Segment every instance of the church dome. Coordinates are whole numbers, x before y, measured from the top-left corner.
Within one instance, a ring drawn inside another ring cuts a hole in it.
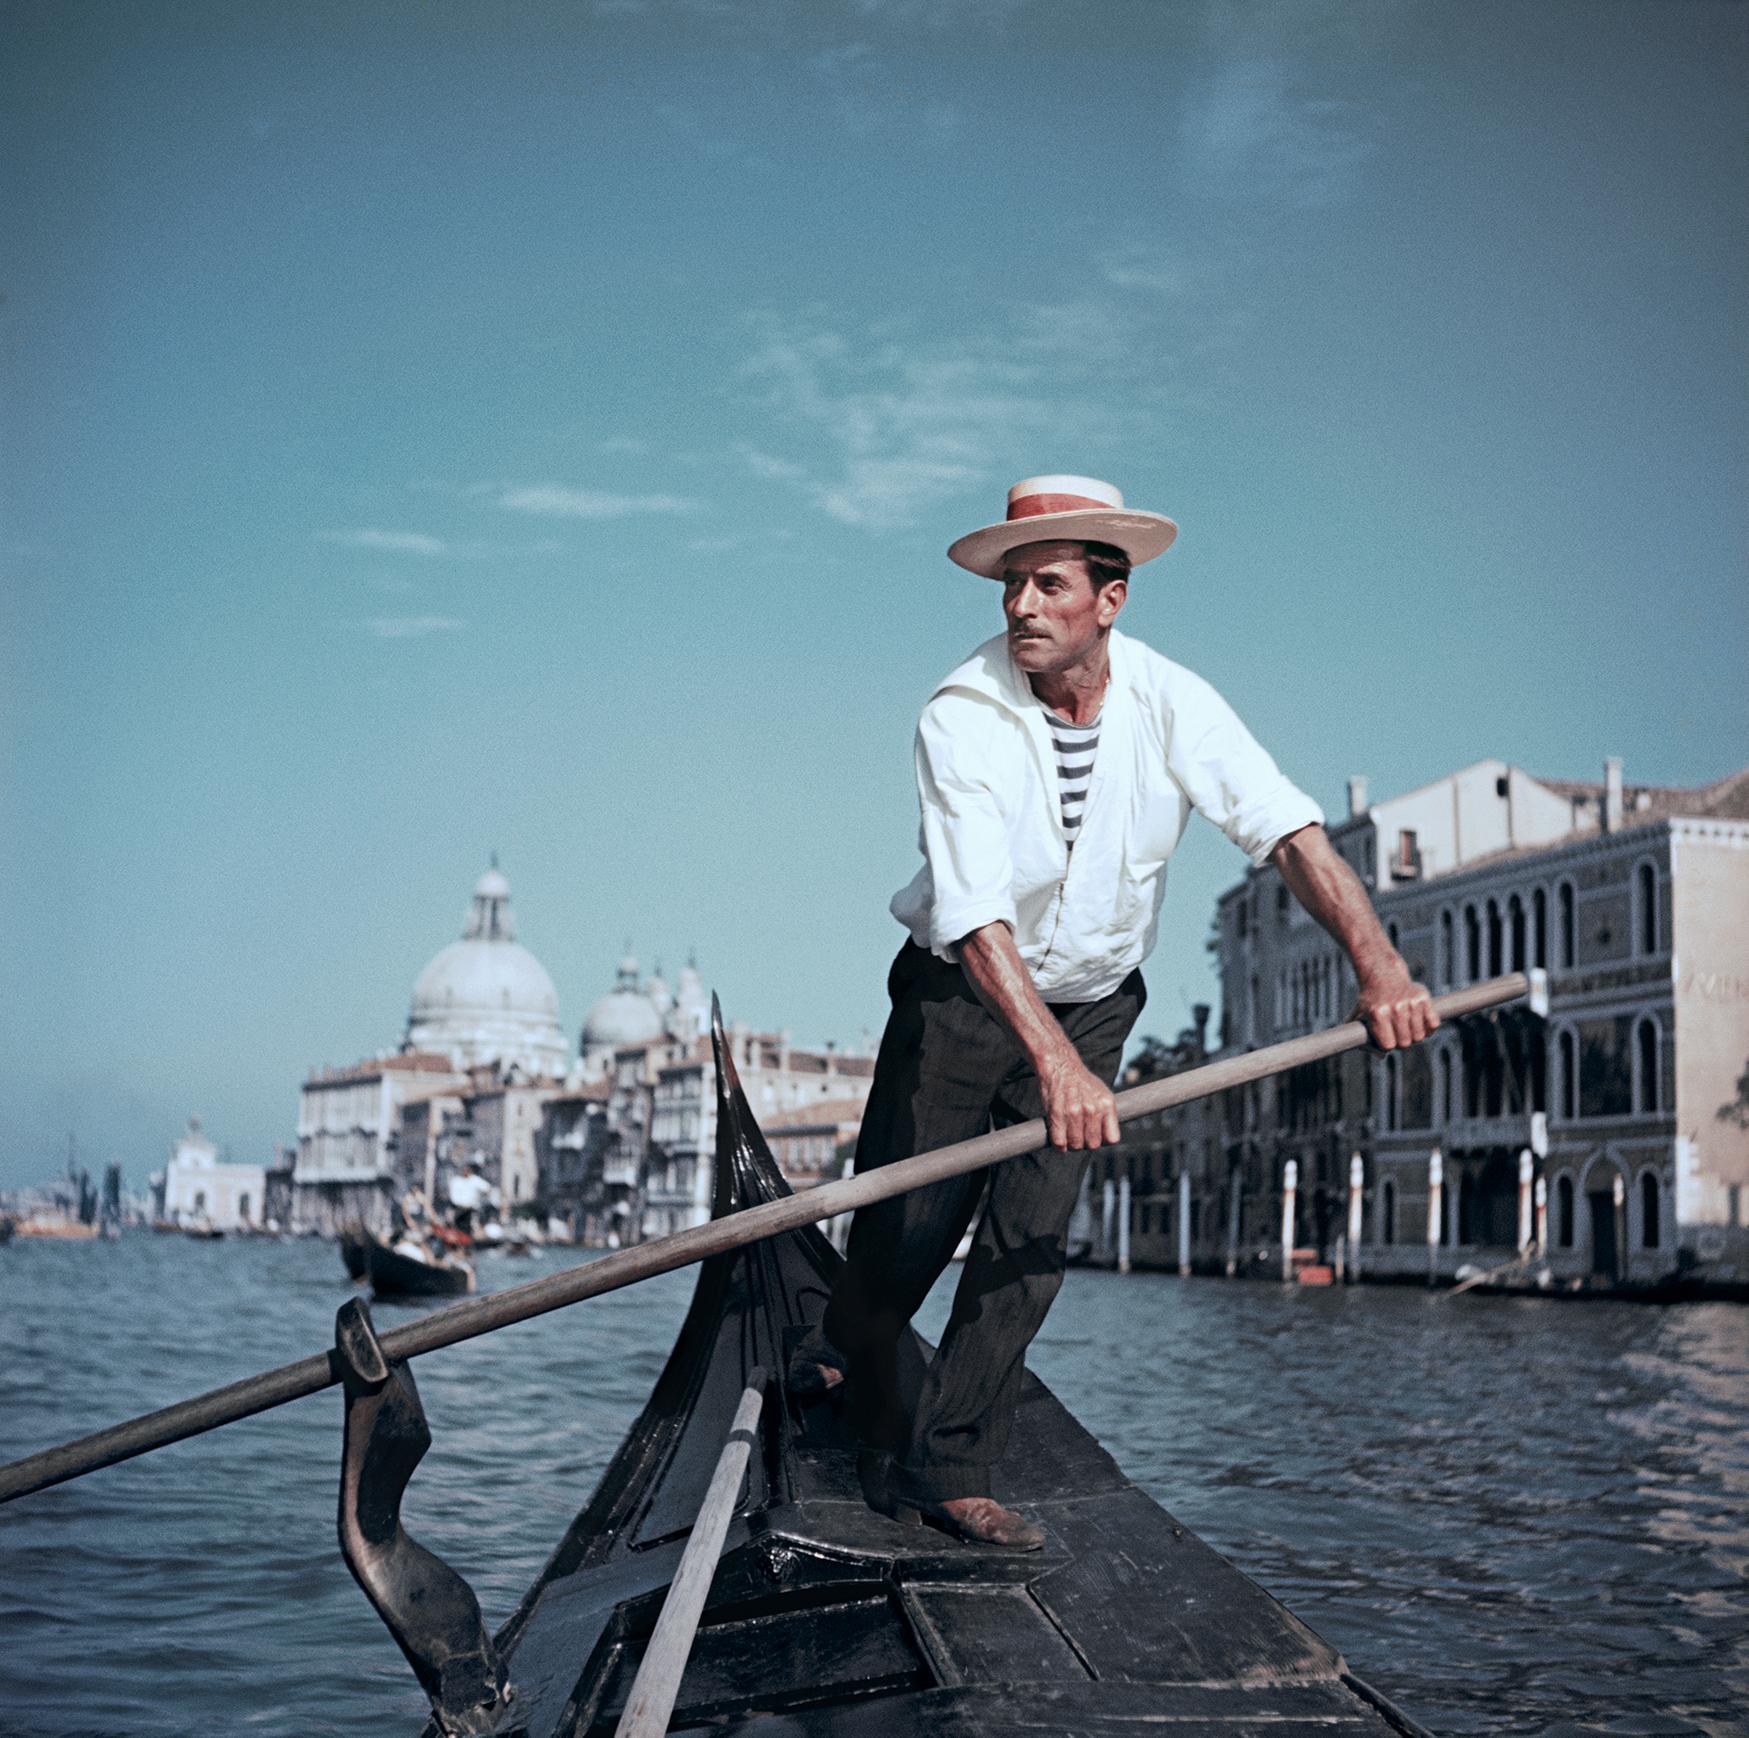
[[[408,1048],[448,1054],[460,1068],[503,1062],[543,1076],[563,1074],[568,1052],[560,1023],[557,996],[551,979],[536,957],[516,941],[508,881],[494,864],[477,882],[463,937],[440,951],[423,970],[414,987],[406,1034]]]
[[[629,951],[619,966],[614,989],[595,1003],[586,1017],[581,1035],[581,1050],[585,1057],[621,1046],[660,1037],[664,1028],[661,1014],[650,996],[639,986],[638,961]]]

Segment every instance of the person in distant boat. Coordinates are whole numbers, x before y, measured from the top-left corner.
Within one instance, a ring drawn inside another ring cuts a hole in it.
[[[1129,510],[1109,483],[1063,475],[1032,478],[1010,489],[1006,519],[958,539],[947,553],[962,568],[1000,582],[1006,627],[948,675],[924,707],[914,743],[924,864],[890,909],[909,934],[888,976],[891,1004],[855,1158],[860,1172],[1033,1117],[1047,1121],[1050,1147],[991,1169],[986,1203],[941,1341],[913,1402],[901,1393],[897,1352],[910,1319],[950,1260],[987,1186],[983,1171],[859,1209],[824,1321],[797,1347],[788,1370],[792,1390],[846,1389],[851,1415],[865,1446],[890,1453],[885,1497],[971,1540],[1036,1549],[1044,1533],[994,1499],[991,1479],[1008,1437],[1028,1348],[1063,1280],[1067,1229],[1090,1150],[1119,1138],[1113,1083],[1125,1043],[1146,1001],[1139,967],[1153,947],[1168,863],[1193,809],[1209,818],[1258,865],[1273,864],[1297,900],[1348,952],[1358,987],[1356,1011],[1381,1049],[1416,1043],[1438,1024],[1429,996],[1382,931],[1362,884],[1327,840],[1319,806],[1287,779],[1209,682],[1116,630],[1134,568],[1166,551],[1178,528],[1162,514]]]
[[[472,1233],[476,1215],[482,1206],[489,1203],[494,1192],[488,1180],[476,1172],[472,1160],[464,1160],[460,1173],[450,1176],[447,1193],[452,1210],[452,1220],[457,1229],[465,1233]]]

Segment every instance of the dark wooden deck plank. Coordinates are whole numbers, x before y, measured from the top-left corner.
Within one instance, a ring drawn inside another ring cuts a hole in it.
[[[1046,1738],[1262,1738],[1402,1738],[1385,1716],[1335,1685],[1281,1686],[1265,1691],[1182,1687],[1166,1691],[1143,1685],[1084,1682],[1080,1684],[981,1685],[887,1695],[856,1704],[729,1723],[711,1728],[723,1738]]]

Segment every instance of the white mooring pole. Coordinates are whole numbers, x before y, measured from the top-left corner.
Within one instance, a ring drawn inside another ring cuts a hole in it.
[[[1363,1228],[1364,1182],[1364,1164],[1361,1154],[1357,1152],[1351,1156],[1349,1168],[1349,1185],[1347,1235],[1350,1276],[1356,1280],[1360,1279]]]
[[[1520,1152],[1518,1169],[1519,1181],[1519,1207],[1518,1248],[1521,1256],[1528,1251],[1532,1243],[1534,1226],[1533,1183],[1534,1160],[1530,1149],[1526,1148]]]
[[[1131,1180],[1127,1172],[1120,1177],[1118,1184],[1117,1243],[1117,1271],[1121,1274],[1129,1274],[1131,1265],[1130,1259]]]
[[[1285,1164],[1283,1174],[1283,1209],[1281,1239],[1281,1276],[1284,1283],[1292,1280],[1298,1168],[1297,1159],[1289,1158]]]
[[[1428,1165],[1428,1178],[1429,1190],[1426,1235],[1428,1258],[1428,1285],[1436,1284],[1438,1249],[1442,1240],[1443,1220],[1443,1158],[1440,1149],[1434,1148],[1430,1155]]]
[[[1191,1273],[1191,1186],[1188,1171],[1181,1171],[1178,1178],[1177,1214],[1178,1218],[1178,1272],[1182,1277]]]
[[[1539,1176],[1535,1182],[1535,1240],[1539,1254],[1546,1254],[1548,1246],[1547,1217],[1548,1185],[1546,1177]]]
[[[1102,1261],[1113,1261],[1115,1257],[1114,1231],[1116,1204],[1116,1186],[1114,1180],[1107,1176],[1102,1187],[1101,1254]]]

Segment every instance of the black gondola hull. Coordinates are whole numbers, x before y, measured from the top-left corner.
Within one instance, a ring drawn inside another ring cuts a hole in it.
[[[1257,1731],[1384,1735],[1422,1730],[1349,1675],[1340,1654],[1145,1495],[1039,1381],[1028,1375],[996,1494],[1046,1529],[1045,1549],[1029,1556],[966,1545],[875,1512],[865,1499],[859,1455],[832,1397],[802,1402],[774,1391],[669,1727],[771,1738],[1072,1733],[1132,1735],[1167,1718],[1175,1738]],[[840,1257],[812,1227],[706,1262],[678,1342],[650,1401],[551,1561],[498,1638],[516,1687],[515,1726],[531,1738],[612,1734],[750,1370],[785,1368],[789,1348],[821,1311]],[[787,1192],[742,1094],[719,1029],[718,1214]],[[929,1349],[914,1337],[905,1349],[903,1380],[919,1379]]]

